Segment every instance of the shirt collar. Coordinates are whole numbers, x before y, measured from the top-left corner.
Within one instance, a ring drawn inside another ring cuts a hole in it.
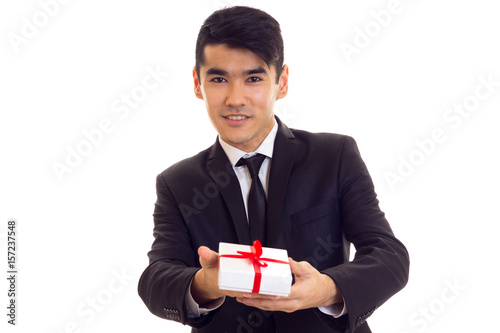
[[[248,153],[237,148],[232,146],[219,137],[219,142],[227,156],[233,166],[243,157],[247,158],[254,155],[258,153],[262,154],[272,159],[274,144],[278,128],[278,124],[274,118],[274,126],[270,132],[258,148],[254,152]]]

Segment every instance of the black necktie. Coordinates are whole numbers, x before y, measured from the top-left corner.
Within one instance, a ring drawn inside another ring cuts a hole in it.
[[[249,158],[241,158],[236,165],[237,166],[247,165],[249,171],[252,179],[252,183],[250,189],[248,199],[248,214],[250,233],[252,241],[259,240],[264,244],[264,239],[266,219],[266,199],[263,187],[258,175],[261,166],[266,156],[261,154],[257,154]]]

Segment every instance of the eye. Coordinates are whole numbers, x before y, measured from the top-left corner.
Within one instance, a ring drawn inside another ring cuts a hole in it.
[[[251,77],[246,80],[252,83],[256,83],[261,81],[263,80],[259,77]]]
[[[224,78],[220,77],[216,77],[212,79],[209,81],[216,83],[222,83],[227,82]]]

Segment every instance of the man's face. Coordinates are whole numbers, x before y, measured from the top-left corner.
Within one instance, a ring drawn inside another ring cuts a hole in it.
[[[274,105],[277,100],[286,96],[288,89],[288,68],[285,64],[278,85],[276,81],[277,72],[275,66],[268,67],[264,61],[251,51],[243,48],[231,48],[224,44],[217,45],[207,45],[204,50],[205,64],[200,67],[200,79],[193,69],[193,73],[196,96],[205,101],[207,110],[212,123],[222,139],[229,144],[246,152],[252,152],[259,146],[271,130],[274,124]]]

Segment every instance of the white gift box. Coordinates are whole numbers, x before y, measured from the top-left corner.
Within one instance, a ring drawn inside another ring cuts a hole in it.
[[[219,243],[219,276],[218,281],[220,289],[227,290],[281,296],[288,296],[291,288],[292,278],[287,251],[282,249],[278,249],[262,247],[262,254],[258,257],[260,242],[256,244],[257,240],[253,246],[225,243]]]

